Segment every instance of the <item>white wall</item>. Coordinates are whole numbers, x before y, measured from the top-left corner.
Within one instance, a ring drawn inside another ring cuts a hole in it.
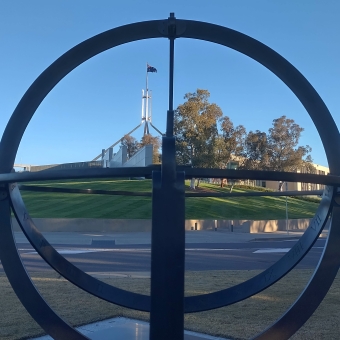
[[[153,145],[146,145],[145,147],[141,149],[133,156],[122,165],[125,167],[138,167],[147,166],[151,164],[152,164],[153,152]]]
[[[110,168],[115,167],[122,167],[126,161],[127,159],[127,147],[125,146],[121,146],[119,150],[116,154],[112,156],[112,158],[109,163],[109,166]]]

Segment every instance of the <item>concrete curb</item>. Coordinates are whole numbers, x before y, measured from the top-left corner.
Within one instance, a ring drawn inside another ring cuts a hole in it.
[[[152,227],[152,219],[105,219],[83,218],[32,218],[33,222],[41,232],[150,232]],[[246,233],[260,233],[269,232],[286,231],[286,220],[219,220],[207,219],[203,220],[193,219],[189,219],[185,221],[185,231],[194,230],[216,230],[229,232]],[[304,231],[308,226],[311,219],[292,219],[288,221],[288,230],[293,231]],[[20,231],[20,228],[14,216],[12,219],[13,231]]]

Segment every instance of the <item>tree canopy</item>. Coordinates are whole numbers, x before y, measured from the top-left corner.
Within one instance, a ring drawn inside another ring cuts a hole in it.
[[[214,165],[215,161],[213,151],[218,133],[217,125],[217,121],[222,115],[221,109],[215,104],[210,104],[208,100],[210,95],[208,91],[199,89],[193,93],[188,93],[183,97],[187,101],[183,104],[178,106],[174,116],[174,134],[176,138],[176,151],[178,164],[190,164],[196,167],[209,167]]]
[[[156,136],[152,136],[151,134],[145,134],[142,138],[139,144],[139,148],[141,148],[147,145],[153,145],[153,164],[157,164],[161,162],[159,148],[160,150],[161,144],[161,142],[160,137]]]
[[[299,147],[299,140],[304,129],[297,124],[293,120],[283,116],[274,120],[267,133],[259,130],[247,132],[243,125],[235,126],[228,116],[224,116],[222,110],[217,104],[209,102],[210,94],[208,90],[198,89],[193,93],[188,93],[184,95],[185,102],[177,107],[174,118],[174,132],[176,139],[176,155],[178,164],[189,164],[194,167],[213,168],[211,167],[226,168],[230,161],[237,161],[240,168],[254,170],[295,171],[304,167],[309,172],[313,172],[312,159],[310,155],[311,149],[308,145]]]
[[[145,146],[148,145],[152,144],[153,146],[153,163],[156,164],[160,163],[160,159],[161,155],[160,156],[161,139],[157,136],[153,136],[150,134],[145,134],[138,143],[137,139],[130,135],[125,135],[121,140],[120,146],[126,146],[127,148],[127,157],[128,159],[132,157],[136,152]]]
[[[217,104],[209,102],[210,93],[206,90],[198,89],[193,93],[188,93],[184,96],[185,102],[176,109],[174,123],[174,132],[176,139],[176,150],[177,162],[180,164],[190,164],[194,167],[200,167],[207,168],[211,167],[226,168],[228,162],[237,156],[241,150],[242,141],[245,133],[245,129],[242,125],[235,127],[228,116],[224,116],[221,109]]]
[[[273,120],[272,124],[267,133],[259,130],[247,132],[243,125],[235,126],[229,117],[224,115],[220,107],[215,103],[209,103],[210,94],[208,90],[197,89],[196,92],[184,94],[184,103],[178,106],[174,115],[174,134],[176,138],[176,153],[177,163],[183,165],[190,165],[194,167],[226,169],[231,161],[236,161],[241,169],[258,170],[289,171],[295,171],[303,168],[303,172],[314,172],[310,153],[312,149],[308,146],[299,146],[299,140],[304,129],[293,120],[284,116]],[[153,144],[153,163],[160,163],[161,138],[148,134],[143,136],[140,142],[130,135],[125,135],[121,141],[121,145],[127,145],[127,153],[128,159],[145,145]]]
[[[306,158],[311,150],[310,146],[298,146],[301,133],[304,129],[294,122],[294,120],[286,118],[286,115],[273,120],[273,127],[269,129],[268,140],[268,144],[269,166],[270,170],[283,171],[294,171],[300,168],[306,164],[306,162],[311,162],[311,158]]]
[[[250,131],[246,136],[244,142],[244,147],[241,153],[242,159],[241,164],[241,168],[252,170],[266,169],[269,164],[268,145],[267,134],[258,130],[254,131],[256,132]]]
[[[137,139],[130,135],[124,135],[124,136],[121,140],[121,146],[126,146],[127,148],[127,159],[131,158],[139,149],[139,145]]]

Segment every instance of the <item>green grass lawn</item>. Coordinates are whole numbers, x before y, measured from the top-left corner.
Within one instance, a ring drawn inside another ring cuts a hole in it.
[[[270,325],[287,310],[296,299],[304,288],[311,276],[312,270],[295,269],[285,277],[275,284],[264,291],[245,300],[227,307],[196,313],[185,314],[185,329],[191,330],[229,339],[247,339],[251,338]],[[34,283],[48,303],[56,312],[73,325],[81,325],[99,320],[120,316],[149,321],[149,313],[142,312],[121,307],[96,298],[78,288],[52,271],[30,272]],[[44,332],[29,315],[19,301],[4,274],[0,272],[0,340],[11,340],[26,339],[30,336],[36,336]],[[290,340],[339,340],[339,332],[340,274],[338,274],[328,294],[314,314],[300,330]],[[185,295],[191,295],[203,294],[236,285],[256,275],[258,271],[205,271],[199,272],[187,271],[185,275]],[[150,279],[129,277],[102,279],[107,283],[123,289],[144,294],[149,294],[150,288]]]
[[[151,219],[151,197],[118,196],[78,194],[46,193],[22,191],[23,198],[32,217],[43,218],[94,218]],[[228,198],[207,197],[203,198],[186,198],[186,219],[282,219],[286,218],[285,197],[242,197]],[[72,180],[37,183],[31,183],[35,185],[87,189],[120,190],[128,191],[151,192],[152,180],[104,180],[82,180],[76,181]],[[288,218],[308,218],[313,217],[318,204],[288,197]],[[229,192],[229,188],[221,188],[214,184],[200,183],[200,190]],[[233,192],[244,192],[248,190],[235,187]],[[189,191],[189,181],[186,185]]]

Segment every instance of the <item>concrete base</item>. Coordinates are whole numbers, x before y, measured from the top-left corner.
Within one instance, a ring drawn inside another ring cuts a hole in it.
[[[38,229],[42,232],[151,232],[151,219],[102,219],[80,218],[68,219],[70,218],[61,218],[57,219],[51,218],[34,218],[33,220]],[[193,220],[185,220],[185,228],[187,231],[192,230],[220,230],[239,233],[256,233],[267,232],[286,231],[286,220],[214,220],[210,219],[204,220]],[[304,231],[310,223],[311,219],[290,219],[288,222],[288,230],[293,231]],[[12,218],[14,231],[20,231],[20,228],[15,218]]]
[[[149,324],[146,322],[126,318],[122,318],[118,317],[120,318],[115,318],[82,326],[77,328],[80,332],[88,337],[93,340],[106,340],[110,339],[121,340],[149,340]],[[187,340],[228,340],[226,339],[213,337],[211,336],[189,331],[184,331],[184,339]],[[40,340],[52,340],[51,336],[45,336],[41,337],[35,338],[33,339]]]

